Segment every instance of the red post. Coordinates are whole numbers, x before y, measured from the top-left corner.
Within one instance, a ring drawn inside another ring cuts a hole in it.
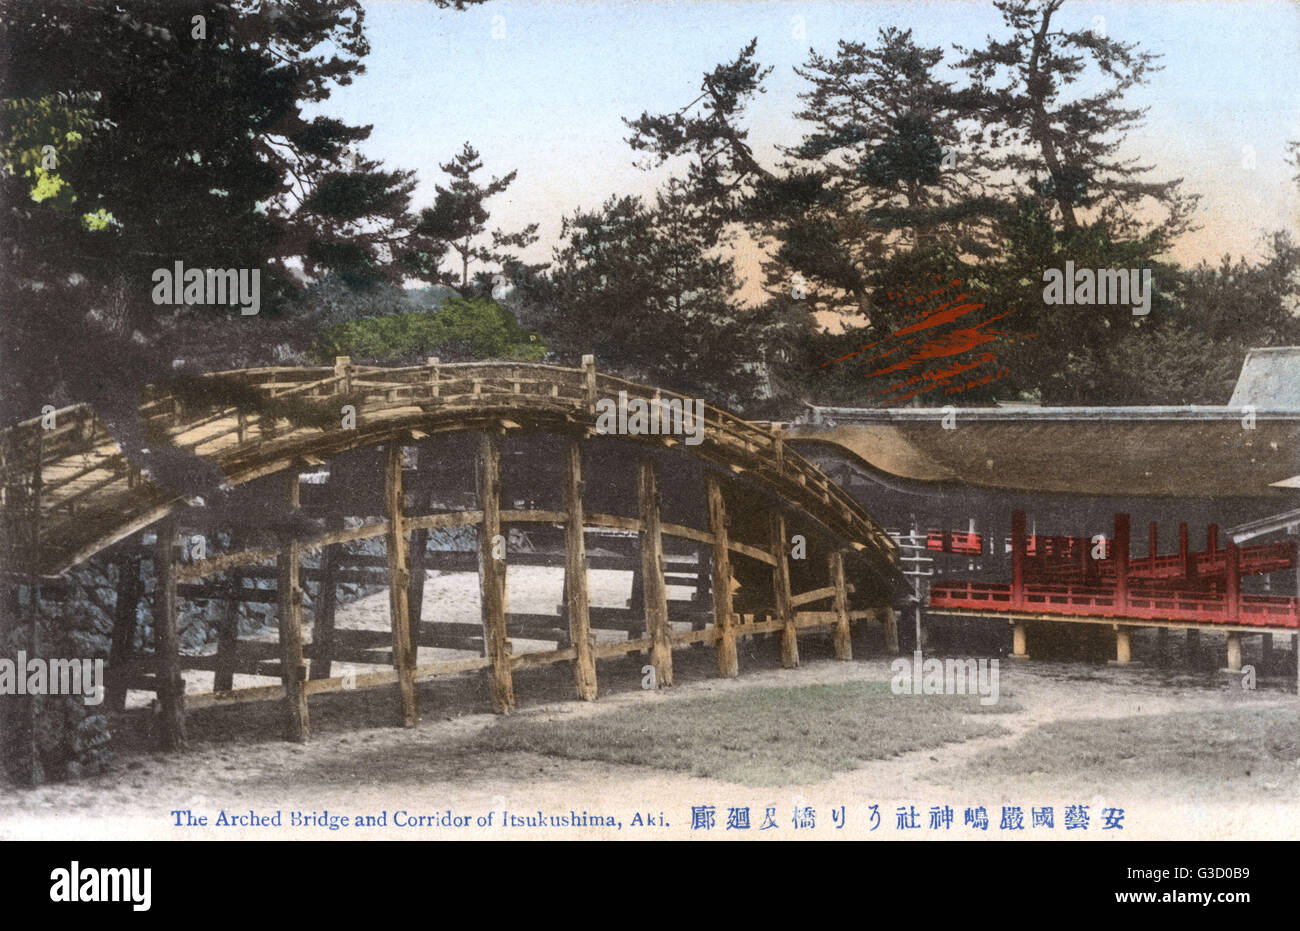
[[[1195,575],[1194,566],[1189,547],[1189,530],[1187,522],[1179,524],[1179,552],[1182,574],[1185,579],[1190,579]]]
[[[1017,510],[1012,513],[1012,574],[1011,605],[1014,610],[1023,607],[1024,599],[1024,570],[1026,539],[1026,516],[1023,511]]]
[[[1130,542],[1130,518],[1127,513],[1115,514],[1114,553],[1116,565],[1115,598],[1117,611],[1122,614],[1128,611],[1129,592],[1128,577]]]
[[[1209,524],[1207,527],[1207,553],[1212,554],[1217,552],[1218,532],[1218,526],[1215,524]]]
[[[1158,552],[1158,527],[1155,521],[1149,523],[1148,562],[1154,577]]]
[[[1225,596],[1226,620],[1230,623],[1237,623],[1239,616],[1239,609],[1241,596],[1240,575],[1240,556],[1238,546],[1230,541],[1227,546],[1226,559],[1226,587]]]

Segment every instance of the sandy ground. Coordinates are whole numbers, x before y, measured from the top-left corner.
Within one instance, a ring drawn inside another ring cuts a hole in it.
[[[1284,775],[1241,776],[1228,796],[1215,776],[1169,781],[1152,772],[1133,782],[1101,785],[1029,772],[1012,781],[967,765],[1053,720],[1087,719],[1104,729],[1115,718],[1250,707],[1291,709],[1300,720],[1300,700],[1281,683],[1249,693],[1216,675],[1170,675],[1143,665],[1002,661],[1000,690],[1020,709],[994,716],[1008,733],[872,762],[814,785],[761,789],[642,767],[566,760],[523,753],[446,752],[451,743],[492,725],[484,676],[473,673],[421,685],[422,724],[413,729],[382,725],[393,720],[397,697],[391,688],[312,698],[313,740],[302,746],[279,740],[277,703],[205,710],[190,714],[191,751],[169,757],[151,750],[146,725],[116,735],[118,770],[95,779],[14,791],[0,798],[0,838],[332,838],[529,838],[556,837],[686,838],[988,838],[1123,839],[1300,839],[1300,760]],[[678,683],[670,690],[643,692],[639,679],[643,656],[600,663],[601,697],[596,703],[573,702],[568,664],[517,672],[518,715],[550,720],[755,687],[890,680],[889,662],[870,632],[854,646],[861,660],[836,662],[816,634],[800,640],[805,664],[797,670],[779,669],[774,642],[742,644],[740,679],[714,679],[712,650],[685,648],[675,652]],[[430,573],[425,602],[441,621],[473,621],[479,616],[474,575]],[[510,571],[510,605],[515,611],[554,612],[561,596],[559,572],[518,566]],[[1003,804],[1023,807],[1056,806],[1056,829],[1018,833],[998,831],[998,814]],[[387,630],[387,595],[381,593],[340,610],[340,626]],[[324,813],[383,816],[384,826],[339,830],[290,824],[294,812]],[[592,571],[594,604],[626,605],[627,573]],[[501,826],[504,815],[524,819],[572,814],[607,817],[614,826]],[[229,814],[279,814],[280,826],[216,827],[213,822],[222,809]],[[1090,831],[1064,831],[1061,821],[1065,805],[1089,804],[1094,818]],[[927,831],[929,808],[948,804],[957,811],[951,831]],[[961,826],[963,808],[983,805],[993,822],[987,833]],[[691,829],[691,806],[715,805],[719,824],[711,831]],[[748,805],[754,827],[746,832],[724,830],[725,811]],[[1098,830],[1101,807],[1124,808],[1124,831]],[[915,805],[923,830],[898,831],[895,809]],[[815,828],[794,829],[791,818],[796,807],[816,810]],[[177,826],[174,810],[207,816],[208,826]],[[776,830],[757,831],[768,807],[775,809]],[[420,662],[461,653],[421,649]],[[430,816],[424,827],[398,824],[419,815]],[[516,640],[516,652],[551,646]],[[838,828],[831,816],[843,808],[848,825]],[[633,825],[638,811],[651,826]],[[873,830],[872,805],[881,816]]]

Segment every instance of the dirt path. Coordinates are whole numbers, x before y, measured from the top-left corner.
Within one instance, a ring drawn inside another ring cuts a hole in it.
[[[1202,780],[1165,780],[1156,772],[1127,784],[1093,785],[1032,772],[1010,781],[970,765],[986,754],[1004,751],[1036,728],[1057,720],[1087,719],[1104,728],[1108,720],[1130,716],[1243,708],[1300,708],[1282,690],[1247,693],[1213,680],[1170,684],[1149,669],[1003,661],[1002,694],[1019,709],[996,717],[1009,733],[875,761],[816,785],[782,789],[759,789],[641,767],[565,760],[523,753],[491,754],[455,746],[496,720],[489,713],[431,714],[415,730],[361,725],[319,733],[305,746],[273,739],[200,741],[184,756],[126,755],[118,771],[96,779],[14,792],[0,800],[0,836],[9,838],[444,837],[726,837],[725,813],[729,807],[750,807],[753,836],[769,807],[778,826],[762,836],[890,838],[943,835],[927,829],[930,806],[951,806],[956,812],[952,837],[1007,837],[998,827],[1000,805],[1020,805],[1029,824],[1029,807],[1056,806],[1056,828],[1022,832],[1023,836],[1064,838],[1061,816],[1065,805],[1088,804],[1094,818],[1091,829],[1069,837],[1107,838],[1121,833],[1098,830],[1101,807],[1125,809],[1124,838],[1300,838],[1300,762],[1288,777],[1242,783],[1226,798],[1210,772]],[[557,697],[522,706],[521,717],[545,720],[597,714],[616,708],[755,687],[890,680],[886,657],[846,663],[814,658],[798,670],[744,669],[740,680],[696,679],[654,694],[627,687],[588,705]],[[322,812],[338,815],[385,814],[385,827],[338,830],[289,826],[291,811]],[[613,826],[501,827],[503,813],[534,820],[539,813],[607,816]],[[280,827],[214,827],[211,822],[222,808],[235,813],[282,814]],[[691,807],[715,805],[718,826],[709,831],[690,829]],[[987,834],[961,825],[967,807],[985,806],[992,823]],[[175,827],[170,810],[191,809],[210,818],[207,827]],[[921,830],[899,831],[897,807],[915,806]],[[398,810],[432,817],[432,826],[409,827],[396,824]],[[794,810],[813,807],[816,827],[797,830],[791,825]],[[636,812],[665,818],[666,826],[633,827]],[[844,807],[848,827],[836,828],[831,813]],[[447,814],[469,824],[444,826]]]

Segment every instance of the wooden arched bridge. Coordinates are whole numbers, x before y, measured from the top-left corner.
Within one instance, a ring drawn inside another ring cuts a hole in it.
[[[127,688],[154,691],[161,708],[164,746],[185,743],[185,707],[280,698],[290,739],[309,736],[309,694],[397,683],[403,724],[418,722],[417,681],[481,668],[490,678],[493,707],[502,713],[514,707],[514,670],[554,662],[572,663],[579,698],[596,698],[596,659],[645,651],[659,685],[671,684],[674,646],[712,644],[720,676],[738,675],[737,637],[778,634],[783,665],[798,665],[798,633],[807,628],[829,629],[838,658],[851,657],[850,624],[879,619],[896,650],[893,602],[900,589],[895,544],[853,498],[785,443],[781,433],[679,395],[599,373],[589,356],[581,368],[516,363],[428,364],[396,368],[360,366],[340,357],[333,366],[263,368],[220,373],[147,389],[139,407],[140,437],[149,454],[183,452],[218,476],[220,486],[178,487],[133,448],[124,451],[92,409],[83,405],[45,413],[0,434],[4,563],[12,584],[38,588],[106,550],[120,555],[122,567],[110,668],[110,700],[121,706]],[[478,572],[481,624],[455,624],[423,619],[425,570],[437,568]],[[507,565],[563,565],[564,588],[557,616],[510,613],[507,602]],[[339,585],[369,582],[389,587],[389,632],[335,629]],[[226,603],[216,655],[181,653],[178,602],[188,598]],[[667,412],[661,422],[697,429],[611,434],[597,413],[606,399]],[[628,608],[594,607],[587,586],[592,568],[630,568],[633,578]],[[238,605],[258,601],[274,604],[280,643],[238,640]],[[153,651],[131,655],[142,560],[153,564]],[[475,551],[429,550],[429,534],[454,529],[476,539]],[[214,691],[186,696],[182,669],[212,670]],[[280,684],[233,688],[234,674],[279,676]],[[422,663],[420,648],[463,649],[458,658]],[[357,541],[383,541],[382,555],[355,552]],[[339,663],[367,664],[374,671],[336,675]],[[554,646],[515,653],[512,639]],[[311,601],[311,640],[304,625],[305,591]],[[509,543],[511,535],[542,542],[531,549]],[[593,533],[602,541],[599,555],[586,552]],[[695,592],[689,601],[670,597],[685,586]],[[622,640],[594,636],[601,629],[618,631]],[[147,528],[157,542],[143,551]],[[702,430],[689,417],[702,409]]]

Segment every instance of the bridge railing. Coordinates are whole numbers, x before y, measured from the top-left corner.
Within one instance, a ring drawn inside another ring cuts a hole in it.
[[[589,356],[580,368],[521,362],[477,362],[442,364],[434,357],[419,365],[391,367],[355,365],[341,356],[333,366],[276,366],[212,373],[178,388],[163,383],[146,387],[139,407],[147,438],[209,458],[225,469],[251,457],[267,442],[290,444],[326,429],[309,425],[299,414],[308,409],[323,412],[334,404],[355,406],[358,419],[399,416],[405,408],[419,414],[490,412],[495,408],[543,411],[590,425],[598,399],[616,397],[620,391],[643,401],[679,402],[694,413],[694,398],[598,372]],[[77,508],[101,492],[130,492],[142,479],[88,405],[75,405],[55,413],[55,430],[38,416],[0,433],[0,502],[5,526],[27,519],[35,477],[41,482],[39,526],[55,519],[74,521]],[[856,545],[893,559],[895,546],[848,493],[785,444],[781,433],[704,404],[704,433],[711,444],[729,449],[728,466],[783,489],[802,506],[843,529]],[[258,410],[231,400],[222,382],[256,393],[267,403]],[[22,535],[4,533],[11,544]]]
[[[1232,606],[1225,592],[1129,592],[1127,608],[1121,605],[1113,587],[1101,586],[1063,585],[1025,585],[1021,605],[1014,605],[1011,584],[964,580],[938,583],[931,586],[929,607],[1005,613],[1185,621],[1209,624],[1228,624],[1295,629],[1300,625],[1300,599],[1281,596],[1241,595],[1236,606],[1237,619],[1232,619]]]

